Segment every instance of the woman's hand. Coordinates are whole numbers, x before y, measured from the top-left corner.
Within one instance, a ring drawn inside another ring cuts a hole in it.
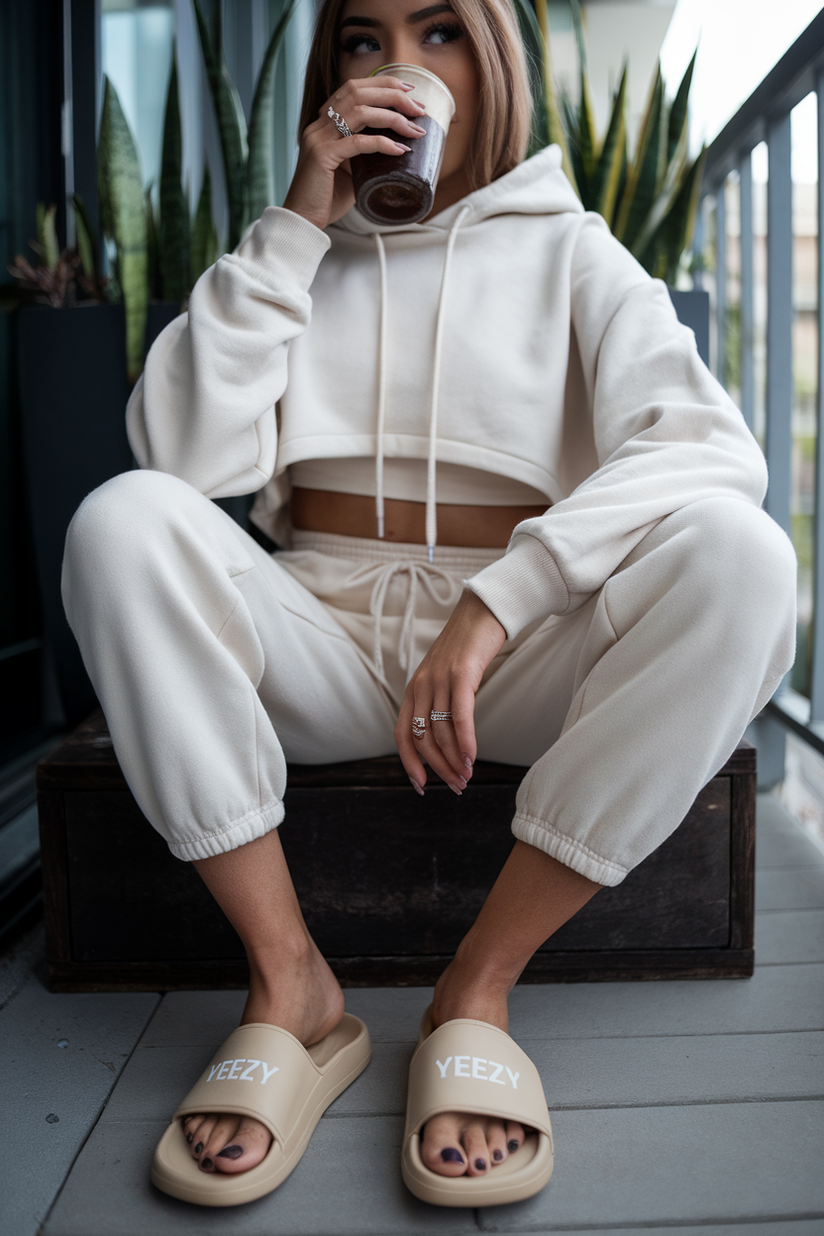
[[[307,127],[302,136],[296,171],[284,204],[285,208],[297,213],[322,230],[346,213],[354,203],[355,197],[348,160],[358,154],[379,153],[398,156],[411,149],[402,139],[422,137],[426,131],[413,121],[425,113],[425,108],[410,96],[411,86],[392,76],[384,75],[374,78],[347,80],[321,107],[318,120]],[[329,106],[345,120],[352,133],[352,137],[342,137],[328,113]],[[398,142],[386,136],[362,133],[365,127],[395,130],[399,136]]]
[[[433,644],[407,686],[394,735],[403,765],[415,787],[422,793],[427,777],[421,758],[458,794],[463,790],[471,775],[477,749],[474,724],[474,700],[484,672],[506,640],[506,631],[485,604],[471,591],[465,590],[445,627]],[[425,718],[426,731],[422,738],[414,738],[412,731],[413,717]],[[431,710],[453,713],[451,721],[430,721]]]

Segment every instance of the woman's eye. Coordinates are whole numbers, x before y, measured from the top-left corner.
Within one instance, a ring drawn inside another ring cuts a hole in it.
[[[453,23],[438,23],[427,30],[424,37],[425,42],[436,44],[444,44],[451,43],[462,36],[463,30],[461,26]]]
[[[377,41],[371,36],[359,34],[349,36],[342,42],[342,49],[349,54],[362,54],[372,52],[379,51],[380,47]]]

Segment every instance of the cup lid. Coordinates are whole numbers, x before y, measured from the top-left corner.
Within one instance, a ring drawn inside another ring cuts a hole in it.
[[[407,74],[416,74],[440,88],[446,95],[452,108],[453,116],[456,107],[454,98],[445,83],[434,73],[418,65],[400,62],[394,62],[379,67],[371,72],[369,76],[374,76],[384,73],[391,73],[397,76],[396,70],[402,70]]]

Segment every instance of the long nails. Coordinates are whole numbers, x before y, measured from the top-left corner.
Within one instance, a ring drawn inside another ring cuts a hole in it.
[[[458,1163],[463,1165],[465,1161],[460,1151],[454,1148],[446,1148],[441,1151],[441,1158],[444,1163]]]
[[[196,1145],[194,1149],[196,1154],[200,1154],[203,1149],[203,1145],[202,1141]]]
[[[396,148],[401,152],[410,152],[411,148],[399,142],[393,142]]]
[[[236,1161],[243,1153],[242,1146],[234,1144],[224,1148],[221,1152],[219,1152],[217,1157],[221,1157]]]
[[[464,755],[463,760],[464,765],[469,773],[471,773],[473,769],[473,763],[468,755]]]
[[[514,1154],[518,1150],[519,1144],[516,1139],[511,1139],[507,1144],[507,1148],[510,1154]]]
[[[411,121],[409,123],[411,129],[421,136],[426,136],[426,130],[422,127]]]
[[[420,796],[424,796],[424,790],[422,786],[410,776],[409,779],[412,786]]]

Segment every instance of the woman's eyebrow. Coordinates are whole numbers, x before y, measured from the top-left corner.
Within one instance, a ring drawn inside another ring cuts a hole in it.
[[[442,3],[432,5],[412,13],[406,18],[406,24],[414,24],[441,13],[454,11],[450,3]],[[375,18],[355,16],[351,16],[341,22],[339,29],[353,25],[364,27],[379,27],[382,23]]]

